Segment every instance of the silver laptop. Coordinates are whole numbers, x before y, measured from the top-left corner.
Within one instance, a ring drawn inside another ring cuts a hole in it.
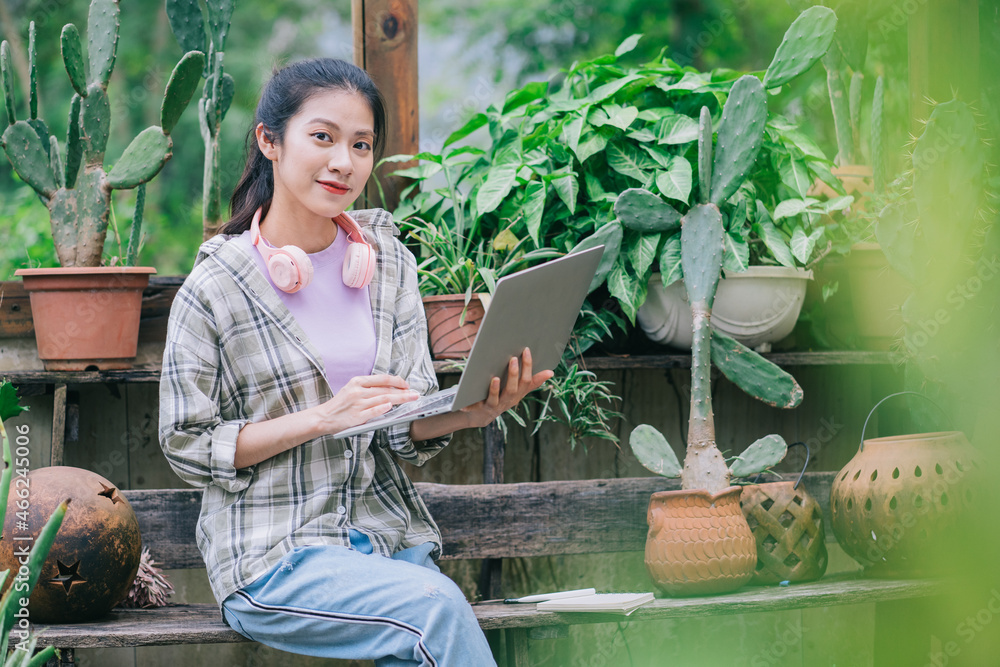
[[[526,346],[531,350],[533,373],[554,369],[560,361],[604,251],[602,245],[506,276],[499,280],[458,384],[453,387],[398,405],[383,415],[358,426],[336,433],[334,437],[343,438],[393,425],[459,410],[487,398],[491,379],[496,376],[504,383],[510,358],[521,354]]]

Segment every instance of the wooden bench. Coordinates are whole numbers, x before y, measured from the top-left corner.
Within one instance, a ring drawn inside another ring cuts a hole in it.
[[[443,533],[445,559],[505,558],[642,551],[646,536],[646,510],[651,492],[677,487],[677,483],[653,477],[556,482],[477,485],[416,484]],[[768,611],[869,602],[886,605],[916,597],[933,596],[942,590],[939,583],[916,580],[870,580],[852,576],[840,576],[792,586],[747,587],[735,593],[701,598],[657,599],[653,605],[639,609],[629,617],[630,622],[673,618]],[[88,623],[45,626],[44,643],[63,648],[61,662],[50,661],[50,666],[74,664],[73,649],[83,648],[243,642],[247,640],[224,624],[216,604],[172,604],[166,607],[142,610],[115,609],[106,619]],[[205,567],[193,540],[202,491],[193,489],[124,491],[138,517],[144,542],[167,570]],[[568,625],[620,621],[622,616],[542,612],[531,605],[477,604],[473,605],[482,629],[503,631],[508,665],[527,666],[528,640],[559,636]],[[828,542],[834,540],[829,526],[828,501],[833,473],[807,473],[802,483],[824,508]]]

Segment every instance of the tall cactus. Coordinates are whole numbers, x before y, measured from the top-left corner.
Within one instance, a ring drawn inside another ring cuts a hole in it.
[[[197,51],[208,55],[201,76],[206,81],[198,107],[199,123],[205,148],[203,180],[203,236],[206,240],[215,234],[221,222],[222,210],[220,167],[220,145],[219,140],[221,124],[233,100],[235,85],[232,77],[224,71],[224,49],[236,0],[205,0],[208,12],[207,21],[197,0],[166,0],[166,10],[172,31],[184,51]]]
[[[7,109],[8,125],[0,141],[15,171],[39,196],[49,209],[54,242],[60,264],[65,267],[99,267],[107,229],[112,191],[133,188],[148,182],[157,175],[172,154],[171,132],[177,119],[191,99],[194,89],[184,73],[194,67],[202,69],[202,53],[187,53],[176,66],[166,88],[162,105],[160,126],[151,126],[136,136],[108,173],[104,168],[105,151],[110,131],[110,106],[107,89],[115,62],[120,25],[118,0],[91,0],[88,22],[88,42],[89,74],[85,70],[79,32],[73,24],[67,24],[62,31],[61,42],[63,61],[75,93],[71,101],[64,161],[60,155],[58,141],[50,136],[46,125],[37,115],[35,23],[29,24],[29,120],[16,120],[8,42],[0,44],[0,68]],[[141,220],[141,209],[133,219]]]
[[[720,208],[746,179],[761,148],[767,111],[763,85],[753,76],[744,76],[735,83],[723,109],[722,122],[713,160],[712,151],[712,119],[708,108],[702,108],[700,121],[699,168],[701,183],[701,203],[694,205],[681,220],[681,258],[685,286],[692,312],[693,326],[691,400],[686,458],[682,470],[667,440],[655,429],[647,425],[639,425],[630,436],[630,444],[640,463],[655,473],[670,477],[680,475],[683,489],[704,489],[714,494],[728,487],[732,476],[744,476],[758,472],[779,462],[787,449],[784,442],[778,435],[767,436],[752,444],[729,468],[715,443],[715,427],[711,399],[711,367],[713,360],[734,383],[758,398],[781,407],[794,407],[802,401],[802,391],[792,377],[762,357],[734,340],[711,329],[711,311],[721,274],[723,259],[724,230]],[[629,212],[638,207],[616,205],[616,213]],[[637,191],[629,191],[621,196],[635,200]]]

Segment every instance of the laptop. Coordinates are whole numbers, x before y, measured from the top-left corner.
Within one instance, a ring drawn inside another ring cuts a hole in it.
[[[496,376],[505,384],[509,360],[513,356],[520,356],[526,346],[531,349],[533,373],[554,369],[560,361],[604,251],[604,245],[576,253],[506,276],[499,280],[458,383],[453,387],[396,406],[386,413],[365,423],[334,434],[335,438],[343,438],[427,417],[459,410],[487,398],[491,379]]]

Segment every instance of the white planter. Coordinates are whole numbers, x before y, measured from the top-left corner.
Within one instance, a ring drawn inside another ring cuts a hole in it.
[[[720,281],[710,320],[714,327],[750,347],[769,349],[771,343],[777,342],[791,333],[801,310],[806,290],[807,281],[812,279],[812,271],[796,268],[755,266],[742,273],[726,273]],[[659,273],[654,273],[650,280],[647,298],[638,311],[637,320],[647,335],[656,342],[684,349],[691,349],[693,323],[685,289],[682,281],[676,281],[664,289]]]

